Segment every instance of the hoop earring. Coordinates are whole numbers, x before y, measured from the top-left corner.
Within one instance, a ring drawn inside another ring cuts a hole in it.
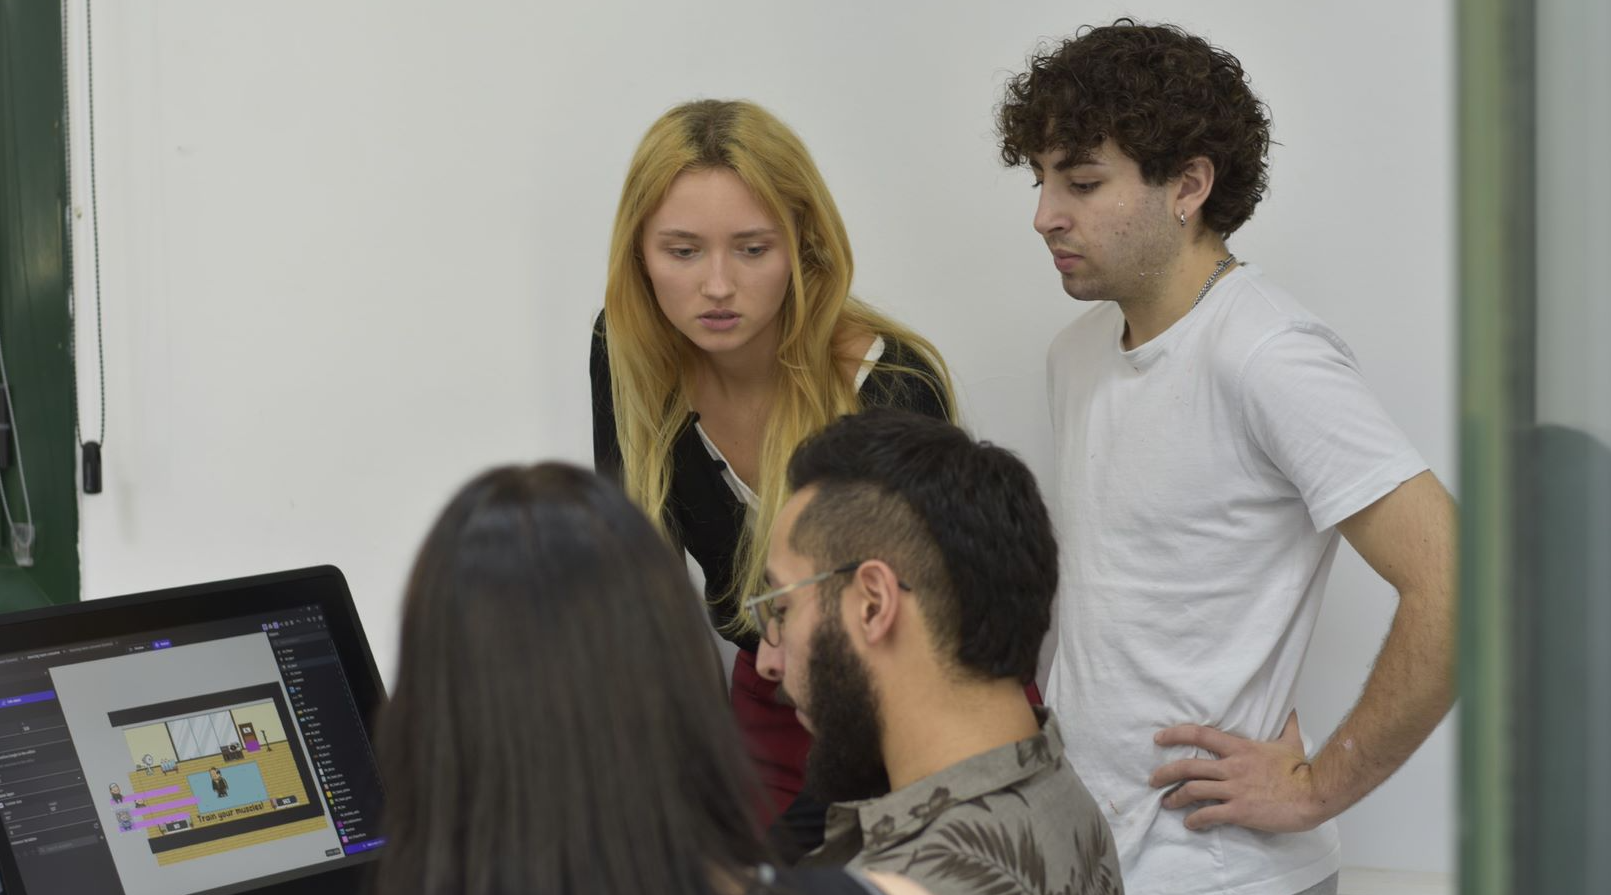
[[[1179,221],[1181,226],[1185,227],[1187,222],[1185,213],[1181,212],[1179,215]]]

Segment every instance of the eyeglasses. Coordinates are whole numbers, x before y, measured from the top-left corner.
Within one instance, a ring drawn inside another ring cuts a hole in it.
[[[867,559],[847,563],[753,597],[743,600],[742,607],[764,642],[773,647],[780,646],[783,621],[783,615],[775,606],[776,599],[797,589],[819,583],[837,575],[856,571]],[[902,581],[896,581],[901,590],[911,591],[911,587]]]

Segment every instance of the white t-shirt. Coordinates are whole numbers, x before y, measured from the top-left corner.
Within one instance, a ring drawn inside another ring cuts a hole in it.
[[[1153,770],[1196,750],[1153,745],[1156,731],[1181,723],[1206,724],[1249,739],[1275,740],[1287,718],[1339,539],[1335,526],[1428,467],[1368,389],[1346,344],[1254,267],[1242,266],[1223,277],[1197,307],[1157,338],[1129,352],[1121,349],[1124,320],[1118,306],[1105,302],[1081,316],[1054,339],[1048,361],[1063,575],[1057,620],[1059,639],[1049,675],[1047,700],[1067,723],[1068,757],[1108,817],[1130,895],[1291,895],[1321,881],[1340,868],[1340,846],[1334,823],[1302,834],[1269,834],[1226,825],[1195,833],[1184,828],[1185,811],[1166,811],[1147,781]]]

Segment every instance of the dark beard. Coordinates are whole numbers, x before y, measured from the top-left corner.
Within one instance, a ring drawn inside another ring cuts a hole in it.
[[[837,613],[829,612],[811,638],[811,660],[807,674],[811,705],[806,709],[816,733],[806,761],[804,790],[824,801],[839,802],[879,797],[891,790],[881,751],[881,721],[866,666],[855,653]]]

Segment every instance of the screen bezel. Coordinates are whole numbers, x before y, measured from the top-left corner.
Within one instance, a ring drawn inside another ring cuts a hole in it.
[[[224,620],[277,613],[311,605],[319,606],[371,744],[375,741],[374,719],[386,693],[343,573],[335,566],[325,565],[200,584],[183,586],[0,615],[0,655]],[[370,864],[380,856],[381,848],[269,877],[243,883],[234,891],[281,895],[300,893],[318,895],[360,892]],[[0,880],[6,893],[27,894],[8,836],[0,842]]]

